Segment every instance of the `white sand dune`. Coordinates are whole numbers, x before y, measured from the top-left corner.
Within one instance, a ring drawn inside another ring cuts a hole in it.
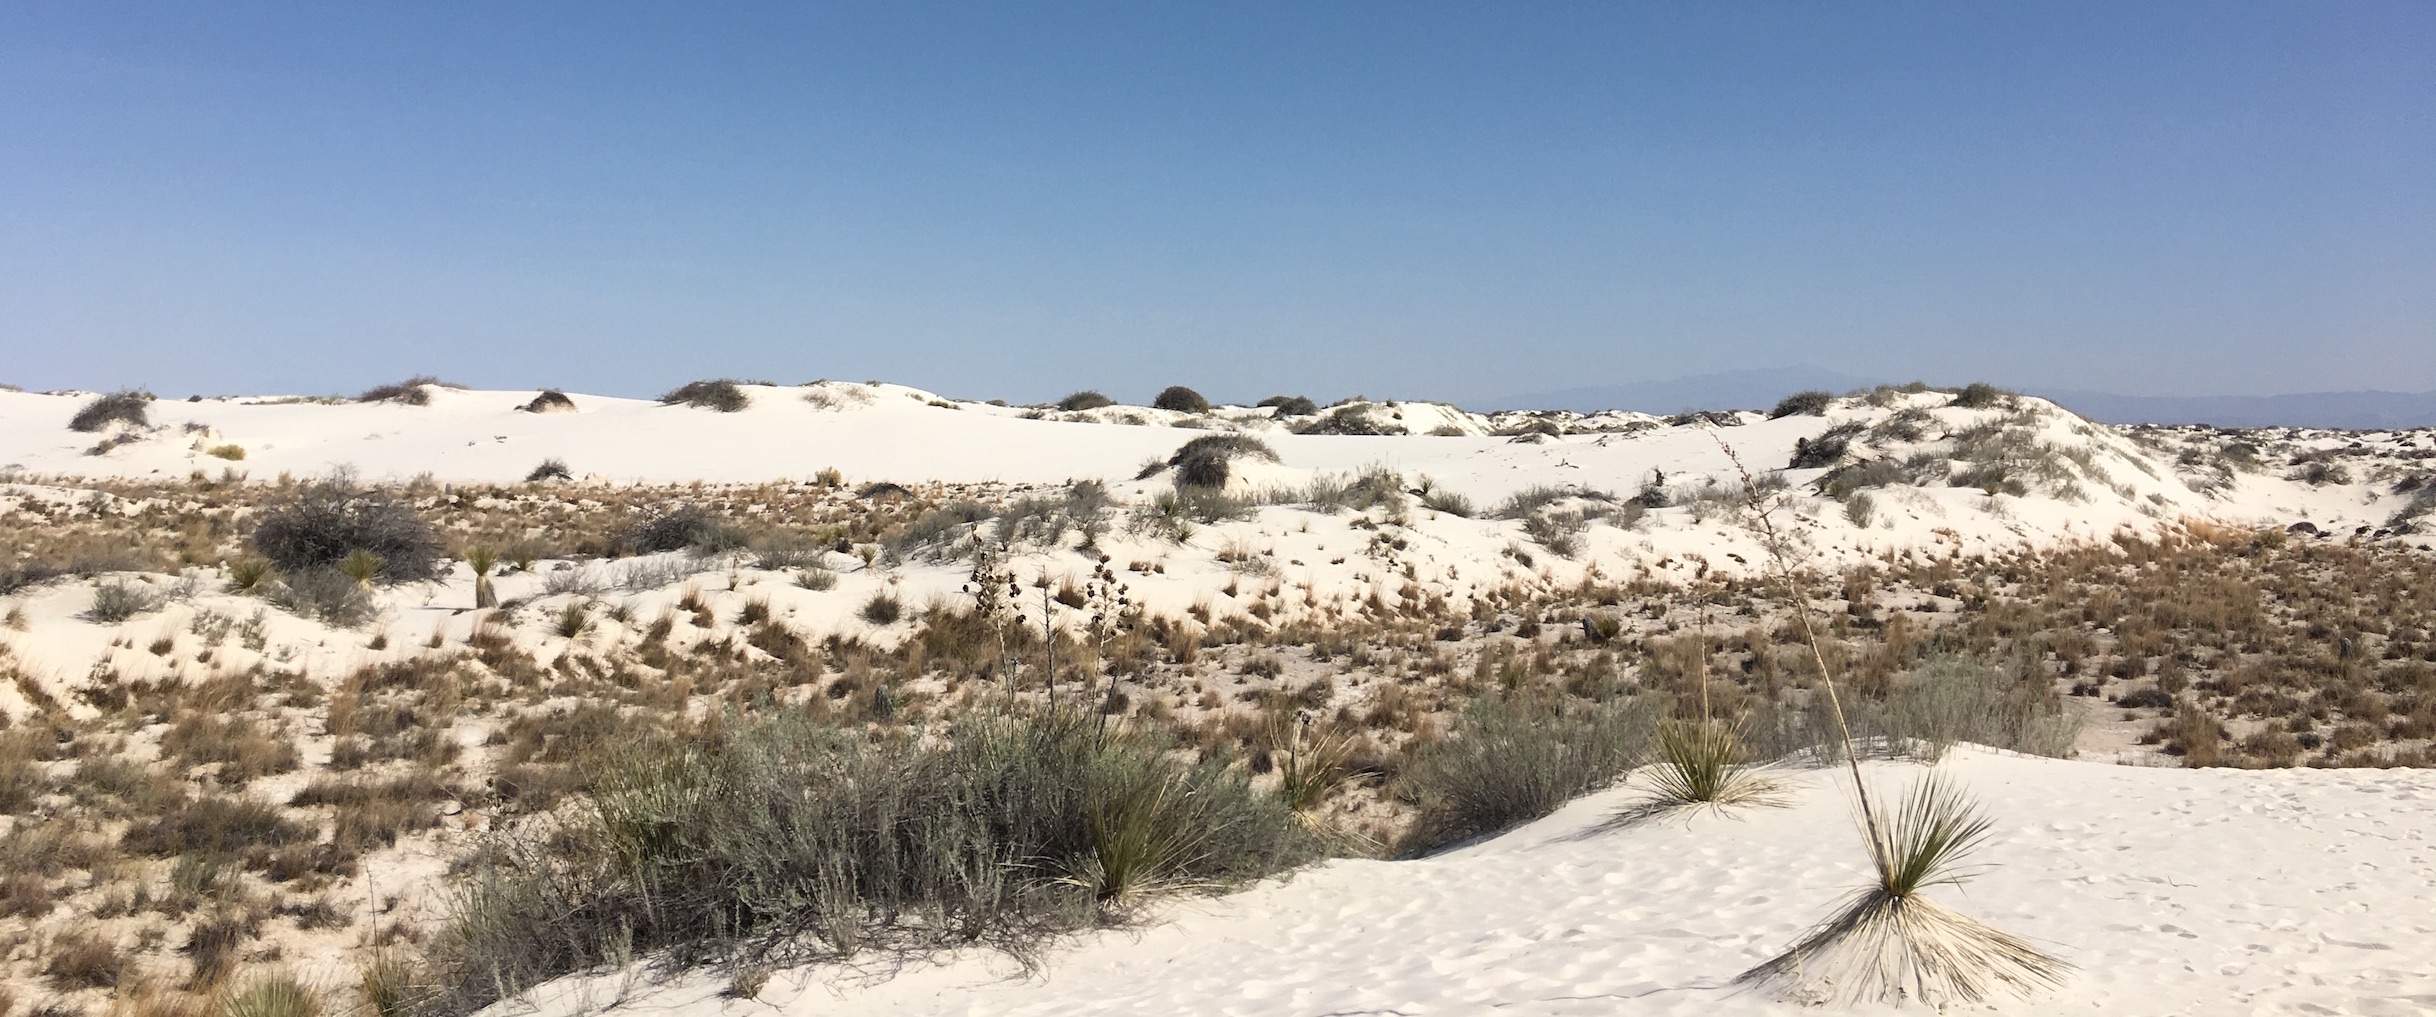
[[[1463,849],[1419,861],[1336,861],[1237,896],[1174,907],[1148,929],[1093,934],[1052,950],[1036,974],[989,953],[780,972],[755,1002],[720,998],[725,979],[703,972],[658,985],[633,972],[563,980],[534,994],[541,1017],[569,1014],[625,996],[625,1012],[675,1017],[722,1015],[1227,1015],[1233,1017],[1392,1015],[1788,1014],[1818,1011],[1731,985],[1733,977],[1788,945],[1867,872],[1841,771],[1803,771],[1791,808],[1687,816],[1617,829],[1609,819],[1636,797],[1632,785],[1590,796],[1539,822]],[[2027,938],[2077,966],[2060,992],[1991,1006],[1987,1012],[2023,1015],[2316,1014],[2395,1015],[2436,1013],[2436,903],[2436,772],[2393,770],[2170,770],[2027,758],[1964,748],[1939,765],[1974,791],[2001,823],[1976,880],[1933,892],[1940,902]],[[1872,781],[1894,788],[1923,770],[1913,763],[1868,766]]]

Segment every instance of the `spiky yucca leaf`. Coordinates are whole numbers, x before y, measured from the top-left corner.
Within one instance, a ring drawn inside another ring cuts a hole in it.
[[[2070,966],[2021,939],[1936,904],[1919,892],[1930,885],[1962,883],[1970,875],[1963,862],[1985,841],[1992,823],[1961,788],[1932,773],[1915,783],[1885,823],[1865,828],[1878,881],[1850,895],[1835,913],[1787,951],[1739,976],[1737,982],[1770,988],[1791,999],[1845,1003],[1912,999],[1939,1006],[1955,1002],[1980,1002],[2000,993],[2023,995],[2055,987]]]
[[[1748,759],[1739,722],[1669,720],[1658,725],[1658,762],[1650,774],[1651,789],[1644,808],[1657,810],[1703,806],[1773,806],[1783,804],[1780,784],[1761,773]]]
[[[1271,734],[1272,754],[1280,778],[1279,795],[1297,814],[1307,814],[1350,779],[1349,761],[1354,747],[1353,740],[1341,731],[1320,729],[1308,723],[1288,723]]]

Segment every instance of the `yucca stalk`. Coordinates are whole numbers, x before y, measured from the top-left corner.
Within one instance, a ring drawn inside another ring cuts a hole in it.
[[[1871,796],[1837,686],[1811,618],[1812,607],[1794,567],[1796,548],[1774,522],[1775,501],[1762,492],[1734,450],[1712,431],[1712,437],[1742,477],[1744,526],[1763,543],[1773,579],[1785,595],[1816,665],[1835,722],[1854,789],[1862,829],[1877,879],[1787,951],[1737,977],[1738,982],[1769,987],[1788,997],[1894,1001],[1912,997],[1938,1006],[1948,1001],[1977,1002],[2000,990],[2023,994],[2056,986],[2070,966],[2013,936],[1938,905],[1919,893],[1926,886],[1965,880],[1959,862],[1983,843],[1992,825],[1966,793],[1932,773],[1915,784],[1895,815],[1883,817]]]

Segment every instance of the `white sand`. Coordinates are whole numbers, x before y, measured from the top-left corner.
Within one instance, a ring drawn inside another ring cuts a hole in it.
[[[1548,819],[1453,853],[1415,862],[1337,861],[1237,896],[1174,907],[1149,929],[1092,934],[1052,951],[1040,973],[1028,977],[1002,958],[976,952],[891,970],[890,961],[780,973],[754,1002],[719,999],[724,978],[697,973],[663,985],[625,975],[561,980],[535,994],[541,1017],[555,1017],[629,993],[628,1012],[675,1017],[721,1014],[852,1015],[1391,1015],[1786,1014],[1817,1011],[1729,986],[1734,976],[1786,946],[1867,872],[1841,771],[1801,771],[1795,806],[1602,829],[1604,820],[1636,797],[1631,785],[1578,800]],[[2395,770],[2176,770],[2036,759],[1964,749],[1940,766],[1970,787],[2000,822],[1979,879],[1933,892],[1939,902],[2030,939],[2077,966],[2060,992],[1991,1009],[2017,1015],[2427,1014],[2436,1004],[2436,772]],[[1887,762],[1867,768],[1881,786],[1898,787],[1922,768]]]

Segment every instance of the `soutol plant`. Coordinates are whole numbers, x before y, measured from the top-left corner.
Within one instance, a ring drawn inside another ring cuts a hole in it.
[[[1819,674],[1855,792],[1859,821],[1876,877],[1786,951],[1738,976],[1736,982],[1760,987],[1789,998],[1894,1002],[1911,999],[1934,1005],[1980,1002],[2002,992],[2025,996],[2060,985],[2071,966],[2015,936],[1938,905],[1922,892],[1932,885],[1960,885],[1973,875],[1960,864],[1985,843],[1993,824],[1965,790],[1933,772],[1916,781],[1888,814],[1871,795],[1838,686],[1811,617],[1812,607],[1797,567],[1804,554],[1774,518],[1788,492],[1756,484],[1732,447],[1711,433],[1743,480],[1744,527],[1762,544],[1770,580],[1784,595]]]

